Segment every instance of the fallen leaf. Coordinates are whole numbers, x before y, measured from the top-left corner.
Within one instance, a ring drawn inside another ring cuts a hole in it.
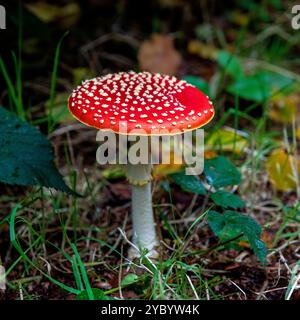
[[[296,159],[292,155],[288,155],[286,151],[282,149],[275,149],[268,158],[266,163],[269,179],[274,187],[278,190],[283,192],[287,191],[296,190],[297,186],[297,179],[300,179],[300,174],[299,176],[300,168],[300,162],[296,162]]]
[[[217,59],[219,50],[215,47],[201,42],[197,40],[193,40],[189,42],[188,47],[188,52],[199,56],[202,58],[211,60],[215,60]]]
[[[262,241],[264,241],[268,249],[271,249],[273,247],[274,235],[273,233],[268,230],[266,230],[262,231],[262,233],[261,237]]]
[[[183,164],[175,164],[179,162],[180,162],[179,156],[175,162],[176,156],[174,152],[173,151],[170,155],[170,163],[168,164],[160,164],[153,166],[153,176],[157,179],[159,179],[171,174],[179,171],[183,166]]]
[[[35,15],[41,20],[46,23],[54,22],[58,22],[61,27],[68,28],[74,25],[79,19],[81,10],[79,4],[75,3],[75,2],[67,4],[64,6],[59,6],[43,2],[38,2],[34,3],[28,4],[25,6]]]
[[[273,120],[277,122],[284,123],[292,123],[293,119],[300,121],[300,95],[298,94],[291,94],[287,95],[281,94],[276,94],[271,100],[269,113],[269,117]]]
[[[138,59],[141,69],[147,71],[154,73],[158,73],[174,75],[177,74],[182,60],[180,53],[175,49],[174,44],[173,38],[169,36],[161,34],[154,34],[150,39],[143,42],[139,50],[138,55]]]
[[[216,157],[217,157],[217,153],[214,151],[209,150],[205,150],[204,153],[204,158],[207,159],[212,159]]]
[[[224,151],[233,152],[239,154],[245,150],[245,148],[247,148],[249,144],[247,140],[243,134],[242,136],[242,132],[236,131],[234,129],[228,128],[223,128],[221,129],[216,131],[211,135],[206,143],[206,147],[210,150],[220,150]]]
[[[236,10],[229,13],[229,20],[239,26],[246,26],[249,22],[249,15],[243,13],[239,10]]]
[[[238,244],[240,247],[246,248],[250,248],[250,246],[248,242],[244,241],[239,241]]]
[[[300,141],[300,127],[296,129],[296,136]]]

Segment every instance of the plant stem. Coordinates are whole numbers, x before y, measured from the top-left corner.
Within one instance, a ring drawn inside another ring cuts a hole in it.
[[[151,164],[148,165],[138,164],[133,165],[129,164],[127,166],[127,176],[129,180],[132,185],[132,210],[133,232],[133,243],[138,247],[142,249],[148,249],[149,251],[153,250],[157,244],[157,240],[152,204],[151,181]]]

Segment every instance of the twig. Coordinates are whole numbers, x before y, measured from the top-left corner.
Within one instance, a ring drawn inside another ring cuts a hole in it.
[[[231,283],[237,288],[241,291],[245,298],[245,300],[247,300],[247,296],[245,292],[234,282],[232,280],[228,279],[230,283]]]
[[[119,285],[118,284],[119,290],[119,294],[121,299],[124,299],[122,292],[121,279],[122,281],[122,265],[123,249],[123,244],[121,247],[121,258],[119,271],[118,275],[118,279]]]
[[[189,276],[186,274],[186,277],[190,285],[195,296],[197,300],[200,300],[196,290]]]

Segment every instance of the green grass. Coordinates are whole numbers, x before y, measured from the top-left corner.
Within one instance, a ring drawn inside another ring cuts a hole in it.
[[[0,70],[6,83],[8,90],[9,99],[14,107],[17,114],[22,120],[25,120],[25,111],[22,103],[22,99],[19,97],[22,97],[21,76],[21,74],[19,70],[20,68],[20,64],[16,59],[16,58],[15,54],[13,54],[15,65],[16,72],[17,76],[17,83],[18,81],[17,89],[15,88],[12,80],[8,73],[7,69],[2,58],[0,56]]]
[[[86,290],[90,299],[94,298],[89,276],[97,266],[105,261],[92,263],[81,260],[86,259],[85,254],[78,250],[78,246],[71,242],[67,233],[65,222],[69,219],[65,214],[61,214],[57,204],[53,202],[53,209],[57,214],[51,215],[46,219],[36,211],[25,217],[24,213],[38,201],[45,203],[52,200],[43,191],[38,198],[34,193],[29,194],[23,201],[15,206],[9,218],[10,230],[10,242],[20,255],[6,271],[6,275],[9,279],[11,272],[20,264],[24,264],[24,279],[10,281],[9,285],[13,289],[19,290],[18,285],[21,280],[23,289],[29,284],[42,276],[61,288],[67,293],[77,294],[82,291]],[[208,290],[211,297],[219,297],[214,292],[213,287],[223,281],[217,276],[209,280],[203,278],[201,265],[196,264],[188,265],[183,261],[182,256],[181,246],[173,253],[167,261],[160,261],[156,264],[151,263],[145,255],[139,262],[133,264],[117,250],[104,241],[100,241],[102,230],[80,224],[77,229],[86,234],[93,233],[97,238],[85,237],[78,238],[79,242],[83,241],[96,242],[99,247],[106,247],[113,251],[118,257],[122,257],[124,262],[122,268],[129,268],[134,272],[139,269],[145,270],[145,274],[139,277],[133,285],[138,287],[145,283],[152,282],[151,292],[144,291],[145,298],[160,298],[187,299],[192,292],[197,292],[198,298],[205,298]],[[42,256],[46,260],[51,259],[48,252],[53,250],[57,251],[53,255],[59,254],[60,258],[69,261],[71,266],[70,272],[73,276],[74,287],[65,284],[51,276],[47,267],[41,267],[38,257]],[[63,249],[59,243],[52,243],[50,231],[44,231],[50,229],[54,221],[57,228],[67,239]],[[191,224],[187,230],[185,238],[189,237],[196,224],[203,219],[203,214]],[[120,288],[114,288],[106,291],[106,295],[116,292]],[[23,290],[23,299],[27,292]],[[58,216],[61,223],[57,224]],[[18,229],[23,234],[18,235]],[[193,278],[193,285],[189,279]],[[29,277],[34,273],[33,279]]]
[[[55,52],[53,67],[51,79],[50,88],[49,111],[48,109],[48,133],[50,133],[53,129],[55,125],[55,122],[53,118],[53,111],[55,95],[55,91],[57,79],[57,73],[60,55],[61,46],[64,39],[68,34],[70,32],[66,32],[61,38],[58,43]]]

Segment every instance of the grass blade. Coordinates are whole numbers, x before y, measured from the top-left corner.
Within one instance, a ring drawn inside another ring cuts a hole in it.
[[[75,254],[75,256],[77,260],[82,277],[83,281],[84,282],[87,293],[90,300],[95,300],[95,298],[91,287],[90,284],[86,271],[80,256],[75,245],[73,244],[71,244],[71,246]]]
[[[55,93],[56,83],[57,77],[57,73],[59,58],[61,46],[64,39],[68,34],[68,30],[61,38],[58,43],[55,52],[54,61],[51,79],[50,95],[49,104],[48,123],[48,132],[51,132],[53,127],[53,113],[52,115],[54,105]]]
[[[15,229],[15,221],[16,215],[20,207],[20,204],[17,204],[13,210],[13,211],[10,218],[10,227],[9,225],[10,231],[10,239],[12,244],[22,257],[25,261],[26,261],[43,275],[51,281],[63,289],[71,293],[76,294],[76,295],[80,293],[80,291],[71,287],[68,286],[56,280],[50,276],[34,264],[26,254],[21,247],[18,242],[16,238]]]

